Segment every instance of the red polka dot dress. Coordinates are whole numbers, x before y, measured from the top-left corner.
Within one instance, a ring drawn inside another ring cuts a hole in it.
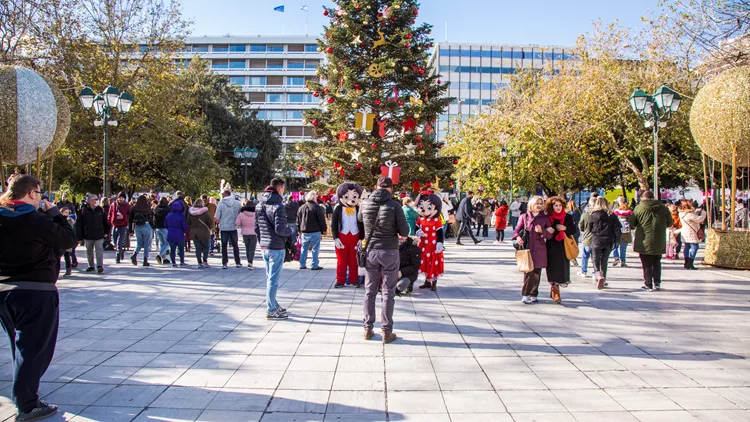
[[[427,280],[435,279],[440,275],[444,273],[444,252],[436,253],[437,243],[443,243],[443,226],[439,217],[429,217],[431,218],[420,217],[417,221],[417,229],[423,231],[426,236],[420,238],[419,247],[421,251],[421,259],[420,272],[425,274]]]

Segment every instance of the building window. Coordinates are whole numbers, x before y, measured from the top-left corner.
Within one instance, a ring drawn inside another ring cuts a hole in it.
[[[230,45],[229,50],[231,52],[246,52],[246,45]]]
[[[287,47],[287,51],[290,52],[303,52],[305,48],[306,47],[302,44],[288,44]]]
[[[227,45],[213,45],[212,50],[214,52],[228,52],[229,50],[229,46]]]
[[[266,68],[269,69],[283,69],[283,60],[279,59],[277,59],[269,60],[271,59],[267,60]]]
[[[249,101],[252,103],[261,103],[265,102],[265,93],[253,92],[249,94]]]
[[[299,126],[294,126],[296,127],[286,127],[286,136],[295,137],[302,137],[303,135],[303,127]]]
[[[209,49],[208,45],[203,44],[205,45],[198,45],[186,46],[189,47],[185,50],[190,51],[191,51],[195,53],[206,53],[210,50]]]
[[[212,66],[211,64],[212,69],[228,69],[228,60],[212,60]]]
[[[266,77],[250,77],[249,80],[249,85],[254,86],[265,86],[266,84]]]
[[[319,65],[320,61],[318,60],[305,60],[305,69],[316,69]]]
[[[305,52],[313,53],[317,53],[318,51],[318,46],[313,44],[307,44],[309,45],[305,45]]]
[[[281,76],[268,76],[267,79],[267,85],[272,86],[282,86],[283,84],[283,77]]]
[[[302,111],[300,110],[287,110],[286,113],[286,119],[289,120],[301,121],[303,118]]]
[[[229,68],[232,69],[243,69],[246,67],[246,63],[244,59],[232,59],[234,60],[229,60]]]
[[[277,93],[267,93],[266,96],[266,102],[269,103],[279,103],[283,102],[283,94]]]
[[[265,111],[263,119],[268,120],[283,120],[283,111],[281,110],[263,110]]]
[[[270,52],[284,52],[284,45],[268,45],[267,47],[267,51]]]
[[[303,69],[304,67],[304,60],[287,60],[287,68],[290,69]]]
[[[287,85],[300,86],[304,85],[305,84],[304,79],[304,77],[287,77]]]
[[[249,62],[249,68],[252,69],[265,69],[266,65],[266,61],[262,59],[251,59]]]
[[[250,45],[250,52],[266,52],[266,45],[261,45],[258,44],[254,45]]]
[[[245,77],[243,76],[233,76],[229,78],[229,83],[235,85],[244,85],[245,83]]]
[[[311,94],[307,94],[298,93],[294,94],[288,94],[288,103],[304,104],[315,103],[314,96]]]

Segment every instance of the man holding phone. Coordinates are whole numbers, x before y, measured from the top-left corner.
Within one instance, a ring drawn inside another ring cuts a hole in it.
[[[53,357],[59,324],[59,298],[56,283],[60,268],[60,258],[64,251],[76,245],[76,237],[72,228],[55,205],[42,198],[40,181],[29,175],[20,175],[13,179],[8,190],[0,199],[0,322],[9,338],[13,358],[14,374],[12,390],[12,398],[18,410],[15,421],[27,421],[40,419],[53,414],[57,411],[57,406],[49,404],[40,399],[38,392],[41,378],[47,369]],[[40,207],[45,212],[37,212]]]

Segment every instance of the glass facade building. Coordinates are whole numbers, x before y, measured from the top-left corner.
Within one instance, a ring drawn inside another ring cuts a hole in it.
[[[442,82],[450,82],[449,96],[455,98],[448,108],[447,112],[438,118],[437,129],[438,139],[443,139],[448,132],[451,120],[460,116],[464,120],[470,116],[479,112],[494,101],[498,89],[509,85],[511,77],[517,70],[526,68],[541,69],[548,67],[552,69],[553,74],[561,69],[567,60],[571,60],[571,48],[555,46],[481,44],[444,42],[437,44],[430,59],[432,70],[440,74]]]
[[[185,51],[179,54],[178,64],[184,65],[196,55],[209,61],[210,68],[215,72],[227,76],[230,84],[238,85],[250,104],[250,108],[258,110],[258,118],[269,120],[280,129],[280,137],[286,150],[287,145],[303,139],[308,140],[312,138],[312,126],[302,124],[302,110],[318,107],[318,101],[305,88],[305,81],[318,78],[315,72],[325,53],[319,53],[316,38],[312,36],[225,36],[217,37],[187,37]]]

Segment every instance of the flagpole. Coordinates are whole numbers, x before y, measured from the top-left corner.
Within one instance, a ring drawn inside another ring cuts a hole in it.
[[[306,38],[307,37],[309,32],[308,30],[309,20],[309,11],[307,7],[305,8],[306,16],[305,34]]]

